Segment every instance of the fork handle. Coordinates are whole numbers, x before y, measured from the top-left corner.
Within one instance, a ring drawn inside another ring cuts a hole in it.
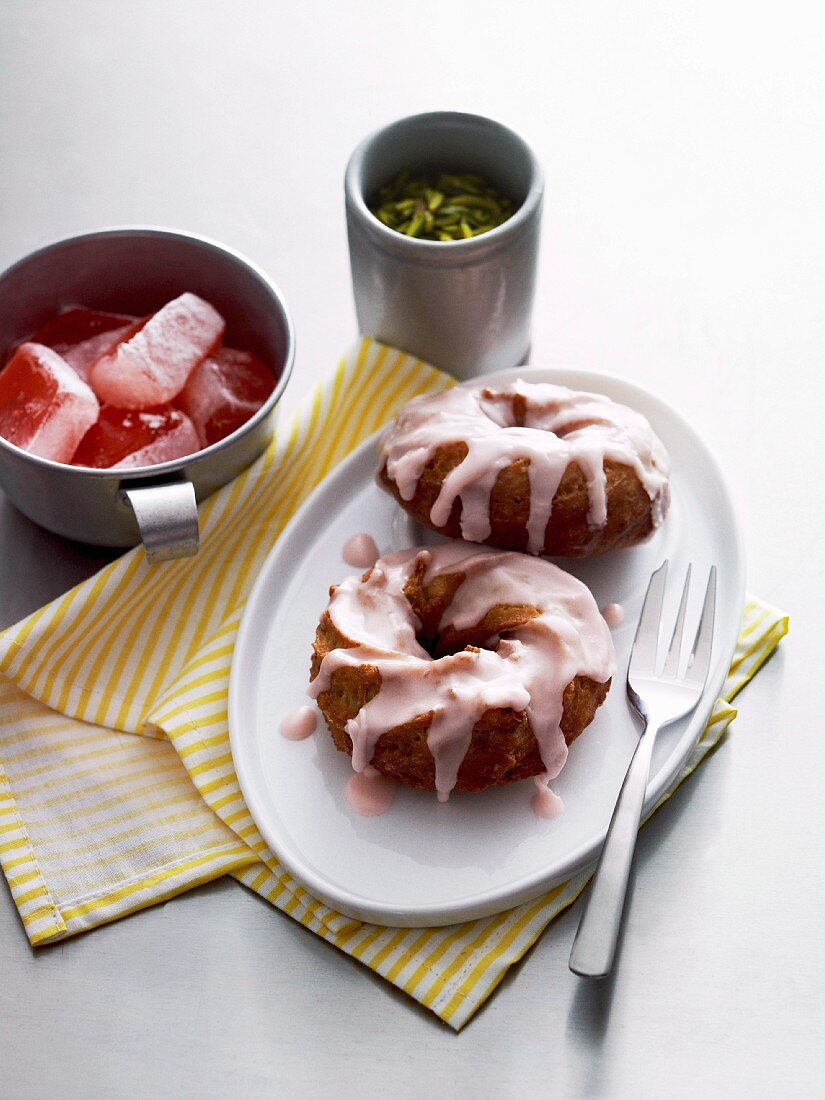
[[[581,977],[604,978],[611,970],[621,923],[630,871],[649,774],[652,753],[657,727],[648,727],[640,738],[626,774],[612,817],[601,854],[594,874],[570,956],[569,968]]]

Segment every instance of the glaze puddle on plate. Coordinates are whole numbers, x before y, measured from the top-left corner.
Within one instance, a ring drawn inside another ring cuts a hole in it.
[[[367,569],[372,567],[380,556],[380,552],[375,541],[370,534],[364,532],[353,535],[344,544],[341,555],[344,562],[354,568],[359,569]]]
[[[296,741],[304,740],[312,735],[316,730],[320,716],[316,707],[312,705],[305,705],[286,712],[281,719],[279,729],[282,736],[287,740]]]

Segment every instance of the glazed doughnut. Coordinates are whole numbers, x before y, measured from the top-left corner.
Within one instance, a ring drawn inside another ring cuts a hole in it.
[[[459,386],[438,394],[419,397],[406,404],[381,441],[378,480],[418,522],[449,537],[537,554],[589,556],[640,543],[661,523],[669,503],[669,458],[644,415],[601,395],[571,390],[560,386],[519,381],[499,389]]]
[[[452,789],[476,791],[546,772],[553,779],[567,758],[567,746],[590,722],[607,693],[616,662],[610,633],[589,590],[579,581],[544,559],[451,541],[432,548],[406,550],[379,560],[363,577],[351,577],[329,591],[331,597],[315,634],[309,695],[317,700],[338,749],[350,753],[355,771],[371,766],[400,783],[437,792],[443,800]]]

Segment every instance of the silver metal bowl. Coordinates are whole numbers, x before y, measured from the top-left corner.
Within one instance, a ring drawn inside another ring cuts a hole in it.
[[[366,138],[352,154],[345,175],[345,200],[354,296],[359,327],[364,334],[400,348],[464,379],[526,363],[529,352],[543,194],[543,171],[528,144],[511,129],[486,117],[457,112],[431,112],[400,119]],[[410,238],[384,225],[367,207],[375,192],[404,169],[424,174],[446,171],[480,173],[518,206],[511,218],[488,232],[470,239],[446,242]]]
[[[263,407],[231,435],[193,455],[149,467],[125,471],[78,468],[31,455],[0,437],[0,484],[13,503],[30,519],[61,536],[101,546],[128,547],[143,541],[150,562],[195,554],[198,546],[197,503],[239,474],[261,454],[271,440],[275,409],[293,368],[295,340],[291,320],[280,292],[262,270],[233,250],[205,238],[164,228],[128,227],[99,230],[62,240],[31,253],[0,275],[0,363],[5,362],[11,349],[66,305],[81,304],[94,309],[145,315],[186,290],[209,300],[227,320],[225,343],[253,352],[277,374],[276,386]]]

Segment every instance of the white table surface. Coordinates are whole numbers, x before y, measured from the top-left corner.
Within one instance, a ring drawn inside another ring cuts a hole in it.
[[[0,5],[0,265],[55,237],[101,225],[132,222],[176,225],[225,240],[262,264],[282,287],[299,333],[297,366],[284,403],[291,409],[355,336],[343,216],[342,173],[350,149],[372,127],[417,110],[450,107],[490,114],[514,125],[533,143],[547,171],[547,202],[533,356],[535,363],[562,362],[617,372],[657,390],[695,424],[725,467],[740,508],[748,548],[750,589],[792,612],[792,635],[744,695],[732,737],[644,830],[618,974],[607,984],[588,986],[566,970],[578,906],[554,925],[471,1024],[458,1036],[383,981],[228,879],[46,950],[30,950],[5,886],[0,887],[0,1095],[14,1097],[339,1095],[343,1096],[822,1096],[825,958],[823,865],[825,744],[818,694],[823,577],[820,419],[825,398],[825,19],[820,5],[727,3],[302,3],[1,0]],[[103,558],[38,531],[0,497],[0,621],[10,623],[94,570]]]

